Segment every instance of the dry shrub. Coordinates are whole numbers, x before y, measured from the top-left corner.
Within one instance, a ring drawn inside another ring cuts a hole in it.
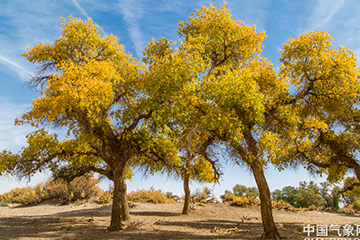
[[[181,200],[181,198],[179,196],[175,195],[171,192],[166,192],[166,197],[170,199],[172,199],[176,202],[180,202]]]
[[[230,205],[245,207],[254,205],[258,205],[260,204],[260,200],[253,196],[248,196],[250,197],[244,196],[237,196],[230,192],[224,195],[223,202],[229,202],[232,204]]]
[[[127,195],[128,200],[138,202],[143,202],[160,203],[175,203],[176,201],[172,198],[168,198],[166,194],[160,190],[156,190],[152,187],[151,186],[150,190],[141,190],[133,191]]]
[[[282,200],[278,200],[280,201],[272,201],[272,207],[274,208],[287,210],[292,211],[296,210],[295,209],[291,204]]]
[[[252,196],[251,197],[241,196],[235,196],[232,201],[231,205],[233,205],[237,206],[244,207],[255,205],[259,205],[260,204],[260,200]]]
[[[312,203],[312,205],[308,207],[308,211],[314,211],[319,209],[314,205]]]
[[[98,202],[102,204],[107,204],[111,202],[113,197],[113,195],[111,191],[101,191],[99,194]]]
[[[308,208],[303,207],[299,207],[298,209],[303,212],[308,210]]]
[[[40,183],[33,187],[16,188],[7,193],[0,195],[0,201],[9,203],[32,204],[37,204],[45,200],[52,199],[59,199],[61,202],[63,204],[80,199],[84,199],[92,197],[97,196],[100,190],[98,186],[97,187],[98,180],[91,176],[84,176],[76,178],[70,183],[60,179],[55,181],[49,179],[44,183]]]
[[[81,199],[87,199],[85,198],[95,197],[99,194],[100,190],[98,186],[98,180],[91,176],[86,176],[82,177],[75,178],[72,182],[68,183],[66,181],[59,179],[58,181],[54,181],[52,187],[52,191],[56,198],[59,198],[63,204]]]
[[[223,202],[233,202],[233,199],[236,197],[233,193],[229,192],[225,194],[223,198]]]
[[[349,205],[341,209],[341,212],[348,214],[352,214],[352,215],[356,213],[356,209],[354,209],[354,205],[350,204]]]
[[[191,195],[190,200],[191,202],[196,203],[205,204],[211,202],[215,202],[216,200],[215,196],[214,198],[213,190],[208,187],[204,186],[202,190],[201,189],[197,189],[194,194]],[[186,197],[182,197],[182,200],[186,199],[184,198]]]
[[[50,198],[49,193],[45,184],[43,183],[39,183],[34,187],[30,187],[16,188],[8,192],[1,195],[0,196],[0,201],[3,202],[11,203],[32,204],[36,204],[41,202],[42,201]]]
[[[13,189],[9,192],[5,193],[1,195],[0,196],[0,200],[1,202],[12,203],[19,203],[21,198],[22,197],[24,193],[28,191],[29,187],[26,187],[22,188],[17,188]]]

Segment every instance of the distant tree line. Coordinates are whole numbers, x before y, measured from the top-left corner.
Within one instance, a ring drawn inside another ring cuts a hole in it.
[[[355,188],[351,191],[343,192],[341,188],[337,185],[332,185],[328,182],[322,182],[318,184],[314,183],[314,181],[307,182],[305,181],[301,181],[298,187],[290,186],[286,186],[281,189],[277,189],[272,192],[271,195],[273,201],[284,201],[296,208],[307,208],[311,207],[318,208],[327,208],[338,211],[342,205],[344,207],[352,205],[355,210],[360,210],[360,188]],[[219,197],[224,201],[229,200],[231,195],[238,197],[259,198],[259,193],[256,187],[248,187],[238,184],[233,187],[232,191],[226,190],[224,194]],[[357,179],[351,178],[347,178],[344,182],[344,190]]]

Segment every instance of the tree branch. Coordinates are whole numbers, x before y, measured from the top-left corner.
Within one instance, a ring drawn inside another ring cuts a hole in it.
[[[152,109],[146,114],[139,115],[137,118],[136,117],[133,123],[127,128],[125,129],[130,132],[138,125],[139,121],[143,119],[147,119],[150,118],[154,110]]]
[[[360,182],[354,182],[356,183],[352,183],[352,184],[348,186],[343,188],[339,193],[343,194],[344,193],[347,191],[350,191],[354,189],[354,187],[359,186],[360,186]]]

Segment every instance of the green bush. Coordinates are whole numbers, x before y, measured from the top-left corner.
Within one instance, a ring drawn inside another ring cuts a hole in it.
[[[259,193],[257,188],[255,187],[247,187],[243,185],[238,184],[233,187],[233,192],[235,196],[239,196],[254,197],[256,198],[259,197]]]
[[[225,190],[225,191],[224,195],[219,196],[223,201],[224,202],[231,202],[235,205],[241,206],[257,204],[255,202],[260,201],[258,200],[259,194],[259,193],[256,187],[247,187],[243,185],[238,184],[233,187],[233,191]],[[235,204],[234,201],[236,198],[236,202],[239,204]],[[245,202],[250,201],[248,204]]]
[[[297,188],[291,186],[287,186],[280,190],[275,190],[272,194],[272,199],[276,201],[280,201],[281,200],[288,203],[294,207],[304,209],[311,210],[309,209],[330,208],[335,210],[339,209],[339,199],[340,201],[339,186],[331,186],[329,182],[320,183],[320,187],[312,181],[308,182],[300,182],[299,187]]]

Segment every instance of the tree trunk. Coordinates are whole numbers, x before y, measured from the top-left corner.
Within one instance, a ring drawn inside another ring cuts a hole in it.
[[[280,239],[280,235],[277,230],[273,217],[270,191],[264,174],[263,167],[259,159],[254,159],[250,165],[254,175],[258,188],[260,196],[261,206],[261,213],[264,232],[260,238],[267,239]]]
[[[185,194],[185,198],[184,203],[183,210],[182,214],[188,214],[189,212],[190,195],[189,182],[189,177],[184,177],[184,181],[183,185]]]
[[[122,230],[122,225],[121,220],[125,221],[130,219],[130,217],[128,205],[126,195],[126,189],[127,191],[126,183],[123,177],[124,169],[125,168],[118,168],[120,169],[116,169],[113,171],[114,179],[114,193],[112,209],[111,218],[111,223],[109,228],[107,229],[110,231]]]

